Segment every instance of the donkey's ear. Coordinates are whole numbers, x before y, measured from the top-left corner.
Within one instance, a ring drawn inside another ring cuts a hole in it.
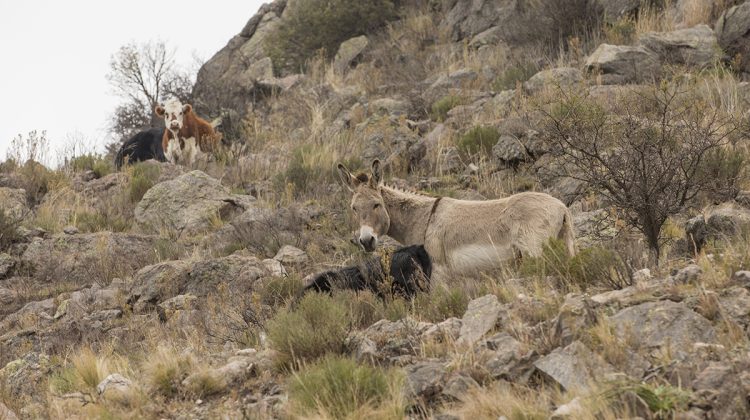
[[[351,173],[343,164],[339,163],[337,166],[339,177],[343,185],[348,189],[353,192],[355,187],[358,185],[359,181],[356,177],[351,174]]]
[[[380,161],[377,159],[375,159],[372,164],[372,175],[370,179],[371,185],[372,183],[374,187],[380,184],[382,180],[382,170]]]

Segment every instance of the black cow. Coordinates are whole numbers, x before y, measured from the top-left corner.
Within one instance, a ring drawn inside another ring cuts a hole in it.
[[[140,131],[131,138],[124,142],[117,154],[114,161],[116,169],[120,170],[126,160],[131,163],[145,160],[154,159],[162,162],[166,161],[162,146],[162,140],[165,128],[151,128],[151,129]]]
[[[385,272],[380,257],[370,257],[360,264],[347,267],[337,270],[330,270],[312,276],[302,291],[300,296],[309,291],[328,292],[335,288],[346,289],[358,291],[369,290],[383,299],[386,280]],[[432,268],[431,259],[422,245],[414,245],[397,249],[391,257],[389,274],[391,282],[391,295],[399,295],[408,299],[413,299],[419,291],[428,291]]]

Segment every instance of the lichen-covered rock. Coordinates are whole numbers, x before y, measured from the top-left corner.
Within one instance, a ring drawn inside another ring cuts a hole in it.
[[[722,14],[715,26],[715,30],[718,37],[718,43],[727,55],[732,58],[738,57],[741,69],[745,72],[750,72],[750,2],[745,2],[729,9]]]
[[[710,322],[705,318],[692,310],[683,303],[677,303],[670,301],[658,301],[656,302],[649,302],[626,308],[609,318],[618,337],[633,343],[639,348],[647,349],[657,349],[668,345],[677,357],[683,356],[690,352],[694,342],[716,343],[716,333]]]
[[[694,27],[668,32],[651,32],[641,35],[638,43],[659,55],[661,63],[684,65],[702,68],[712,65],[720,58],[720,51],[715,33],[708,25],[698,25]]]
[[[602,44],[586,59],[585,66],[588,71],[601,78],[602,84],[619,84],[638,83],[658,79],[661,69],[657,54],[641,46],[619,46],[607,44]]]
[[[565,67],[555,68],[538,72],[523,84],[525,90],[531,93],[537,93],[549,87],[553,88],[558,87],[566,88],[580,84],[583,80],[583,75],[581,71],[575,68]]]
[[[495,327],[499,315],[502,308],[495,295],[488,295],[475,299],[468,303],[468,307],[462,319],[461,328],[459,336],[458,343],[469,345],[473,345],[487,333]]]
[[[224,221],[228,221],[251,206],[254,199],[250,196],[233,194],[217,180],[210,177],[204,173],[196,170],[169,181],[160,183],[149,189],[135,209],[135,222],[141,231],[152,233],[167,231],[174,232],[181,237],[188,237],[206,232],[213,229]]]
[[[105,232],[69,235],[63,234],[42,239],[38,238],[30,243],[21,257],[22,264],[33,269],[35,278],[49,282],[64,280],[79,284],[98,282],[106,284],[114,277],[125,276],[156,260],[158,236]]]
[[[0,210],[3,210],[7,216],[14,220],[20,221],[30,214],[30,209],[27,204],[26,195],[26,191],[22,189],[15,189],[4,187],[0,187]]]
[[[447,373],[447,369],[444,363],[437,361],[424,361],[405,367],[406,376],[405,391],[408,398],[413,399],[419,398],[425,401],[430,401],[441,393],[445,384]]]

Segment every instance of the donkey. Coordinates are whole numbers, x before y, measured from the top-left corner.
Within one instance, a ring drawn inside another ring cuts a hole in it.
[[[575,239],[570,212],[561,201],[547,194],[532,192],[521,193],[502,199],[479,201],[458,200],[447,197],[430,197],[397,189],[383,184],[380,161],[376,160],[372,163],[371,174],[354,175],[342,164],[338,164],[338,171],[344,185],[353,193],[351,208],[359,220],[359,244],[367,251],[372,252],[377,245],[379,237],[386,234],[404,245],[423,244],[432,261],[434,281],[444,281],[456,274],[468,275],[500,268],[503,263],[522,255],[539,256],[545,243],[552,237],[562,240],[571,256],[575,254]]]

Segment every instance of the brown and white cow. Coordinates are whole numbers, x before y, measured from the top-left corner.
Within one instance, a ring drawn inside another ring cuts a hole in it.
[[[199,155],[213,151],[217,147],[222,136],[214,130],[212,125],[195,114],[190,104],[183,104],[176,98],[168,101],[162,106],[155,106],[155,113],[160,117],[164,117],[166,127],[162,141],[164,155],[168,161],[175,164],[179,163],[192,164]]]

